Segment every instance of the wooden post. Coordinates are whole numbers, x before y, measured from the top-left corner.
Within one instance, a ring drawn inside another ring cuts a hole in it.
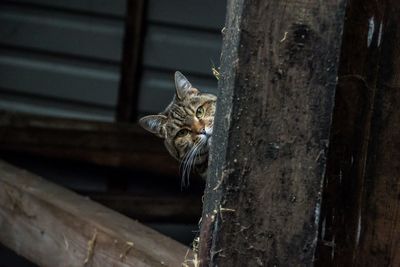
[[[125,21],[125,30],[123,46],[123,51],[121,69],[121,79],[120,83],[116,119],[117,121],[132,122],[137,119],[137,102],[140,73],[139,69],[143,36],[143,25],[145,9],[145,0],[127,0],[127,9]]]
[[[150,266],[169,266],[173,267],[180,266],[184,261],[188,248],[169,238],[162,235],[143,225],[94,202],[44,180],[39,177],[0,161],[0,242],[24,257],[41,266],[121,266]]]
[[[400,266],[400,260],[400,185],[400,109],[400,33],[399,22],[400,2],[396,1],[350,0],[348,6],[345,25],[336,103],[333,122],[321,218],[320,240],[316,256],[318,266]]]
[[[317,238],[322,186],[326,163],[326,157],[336,84],[337,68],[346,0],[311,1],[299,0],[246,1],[234,0],[229,1],[222,56],[222,78],[219,85],[220,93],[217,106],[217,112],[203,212],[199,254],[202,266],[309,266],[313,264]]]

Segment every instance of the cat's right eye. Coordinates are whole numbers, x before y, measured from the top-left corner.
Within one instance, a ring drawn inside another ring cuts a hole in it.
[[[181,129],[176,135],[176,137],[182,137],[186,136],[189,132],[189,130],[187,129]]]

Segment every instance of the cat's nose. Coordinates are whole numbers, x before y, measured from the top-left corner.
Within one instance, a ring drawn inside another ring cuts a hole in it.
[[[204,128],[200,130],[200,134],[207,135],[206,130]]]

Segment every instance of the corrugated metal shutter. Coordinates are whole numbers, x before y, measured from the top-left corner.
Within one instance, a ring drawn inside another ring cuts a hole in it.
[[[115,116],[120,78],[120,69],[126,0],[9,0],[0,2],[0,109],[14,110],[47,115],[113,121]],[[211,75],[211,60],[219,64],[221,41],[221,30],[224,25],[226,0],[149,0],[148,3],[142,67],[143,69],[140,85],[139,102],[139,114],[159,112],[166,106],[171,99],[174,91],[173,74],[176,69],[182,71],[196,87],[211,92],[216,92],[217,80]]]
[[[173,74],[175,70],[179,70],[189,78],[193,85],[205,91],[216,93],[217,82],[211,72],[211,60],[219,65],[220,52],[222,39],[221,30],[224,24],[226,8],[226,0],[216,0],[149,0],[143,60],[143,74],[140,87],[139,108],[139,113],[156,113],[161,111],[171,100],[174,93]]]
[[[123,35],[124,31],[125,0],[56,0],[13,0],[0,2],[0,109],[14,110],[40,114],[110,121],[114,120],[120,76],[120,67]]]

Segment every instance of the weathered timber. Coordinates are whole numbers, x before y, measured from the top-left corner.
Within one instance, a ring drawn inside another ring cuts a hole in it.
[[[376,6],[376,1],[363,1],[353,0],[348,3],[347,7],[339,72],[339,81],[337,89],[326,175],[324,187],[319,247],[316,258],[318,265],[325,266],[329,261],[335,266],[350,266],[355,260],[358,220],[360,216],[362,189],[364,185],[365,168],[372,114],[372,110],[375,94],[380,47],[377,46],[379,28],[378,24],[376,29],[369,29],[369,19],[373,17],[380,22],[384,16],[382,8]],[[360,11],[360,6],[364,7]]]
[[[147,133],[137,125],[125,123],[108,123],[56,118],[14,113],[0,112],[0,151],[16,151],[45,156],[77,160],[109,166],[126,167],[163,174],[174,175],[179,175],[178,168],[179,164],[170,156],[162,144],[162,140]]]
[[[339,75],[339,79],[328,161],[322,208],[320,240],[316,256],[318,266],[400,266],[400,260],[400,203],[399,199],[400,191],[399,183],[400,175],[400,113],[399,108],[400,90],[400,34],[399,23],[400,1],[366,1],[350,0],[347,10]]]
[[[345,7],[345,0],[313,1],[292,0],[254,1],[235,0],[229,1],[222,56],[220,89],[208,178],[204,202],[199,252],[202,266],[312,266],[316,245],[322,186],[326,163],[326,157],[336,84],[337,68]]]
[[[85,198],[47,181],[26,171],[21,170],[0,160],[0,242],[31,261],[41,266],[152,266],[181,266],[188,249],[179,243],[141,224]]]
[[[119,93],[117,112],[117,121],[135,121],[137,116],[137,110],[139,78],[139,67],[143,35],[143,24],[145,9],[145,0],[135,0],[133,1],[127,1],[127,11],[125,21],[125,29],[123,51],[123,56],[121,68],[121,79]]]
[[[374,106],[374,113],[372,125],[369,152],[366,167],[366,184],[363,194],[364,200],[361,218],[358,220],[360,240],[355,239],[360,249],[356,256],[358,260],[357,266],[400,266],[400,108],[400,15],[400,2],[395,0],[386,1],[384,19],[380,22],[383,26],[381,49],[380,66]],[[380,39],[378,33],[376,38]]]

